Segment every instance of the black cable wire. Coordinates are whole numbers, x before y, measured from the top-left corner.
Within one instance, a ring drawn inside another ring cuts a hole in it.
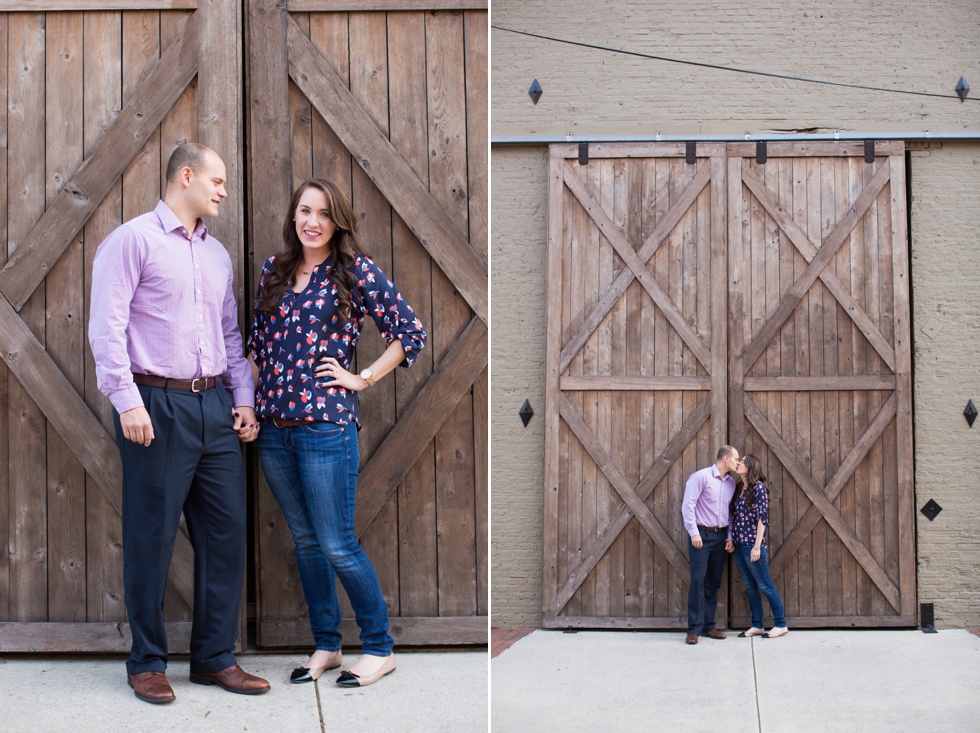
[[[493,29],[568,45],[655,60],[745,74],[809,83],[873,91],[960,100],[959,96],[897,89],[892,89],[801,77],[785,74],[753,70],[674,58],[608,47],[522,31],[495,25],[490,25]],[[976,102],[980,100],[968,98],[964,101]]]

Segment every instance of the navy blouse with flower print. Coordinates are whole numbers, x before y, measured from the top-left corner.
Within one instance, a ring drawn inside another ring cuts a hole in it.
[[[267,313],[258,308],[267,277],[271,274],[275,256],[265,263],[259,283],[253,324],[248,343],[248,349],[259,368],[259,385],[256,391],[256,413],[259,418],[284,418],[345,424],[352,421],[358,426],[358,393],[338,386],[323,386],[329,379],[316,381],[313,370],[320,359],[331,355],[347,370],[351,370],[351,361],[366,315],[371,316],[389,346],[397,337],[406,353],[402,366],[410,366],[423,348],[426,336],[421,323],[394,285],[370,259],[359,253],[350,269],[357,279],[357,285],[351,295],[353,317],[346,325],[340,321],[336,286],[330,278],[333,255],[313,269],[306,289],[299,294],[287,289],[275,315]]]
[[[755,496],[751,507],[746,507],[746,496],[744,492],[737,498],[734,508],[732,534],[734,544],[740,546],[747,546],[755,544],[758,521],[761,519],[765,527],[769,527],[767,490],[764,483],[757,481],[754,486]],[[768,547],[764,535],[761,547]]]

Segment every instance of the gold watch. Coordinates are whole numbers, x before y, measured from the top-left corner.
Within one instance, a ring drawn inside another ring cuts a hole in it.
[[[359,374],[360,378],[361,378],[366,382],[369,387],[374,385],[375,383],[372,370],[370,369],[363,369]]]

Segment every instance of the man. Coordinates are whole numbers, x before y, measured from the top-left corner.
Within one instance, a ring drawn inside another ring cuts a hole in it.
[[[691,575],[688,598],[688,623],[686,644],[697,644],[699,635],[722,640],[727,636],[715,628],[717,597],[723,573],[726,553],[733,550],[731,529],[729,521],[729,505],[735,491],[735,481],[729,473],[734,472],[740,460],[736,448],[726,445],[719,450],[714,464],[691,475],[687,482],[682,505],[682,514],[685,527],[691,538],[689,553]]]
[[[168,654],[162,607],[167,577],[182,510],[195,552],[194,612],[190,644],[190,681],[249,695],[268,691],[269,682],[243,672],[233,657],[245,559],[246,517],[243,467],[239,442],[253,441],[258,433],[250,366],[244,358],[234,295],[232,263],[222,244],[209,235],[201,219],[217,216],[221,201],[227,197],[225,164],[213,150],[191,142],[175,149],[167,166],[165,195],[154,210],[121,225],[100,246],[94,259],[89,334],[100,389],[112,402],[123,471],[123,547],[125,596],[132,637],[132,652],[127,664],[129,683],[138,699],[161,704],[176,699],[165,674]]]

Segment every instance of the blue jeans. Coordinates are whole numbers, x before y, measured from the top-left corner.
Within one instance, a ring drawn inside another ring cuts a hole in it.
[[[688,545],[691,577],[688,598],[688,633],[701,634],[715,629],[715,616],[717,604],[717,596],[723,574],[726,554],[725,547],[727,536],[727,531],[716,532],[708,530],[699,530],[703,543],[700,549],[694,548],[690,541]]]
[[[257,442],[259,459],[269,486],[284,514],[294,542],[298,568],[308,608],[312,632],[317,650],[334,651],[341,649],[341,636],[337,630],[341,617],[336,591],[335,575],[339,578],[349,598],[359,627],[363,651],[367,655],[386,656],[392,652],[393,641],[388,632],[388,614],[375,570],[357,540],[354,529],[355,497],[359,457],[356,425],[319,422],[295,427],[279,428],[271,423],[263,424]]]
[[[784,614],[784,608],[779,593],[770,577],[768,566],[766,548],[761,549],[760,559],[752,563],[750,557],[752,545],[735,546],[734,559],[746,589],[752,617],[752,626],[756,628],[763,628],[763,609],[761,593],[765,593],[771,608],[775,627],[783,627],[787,626]]]

